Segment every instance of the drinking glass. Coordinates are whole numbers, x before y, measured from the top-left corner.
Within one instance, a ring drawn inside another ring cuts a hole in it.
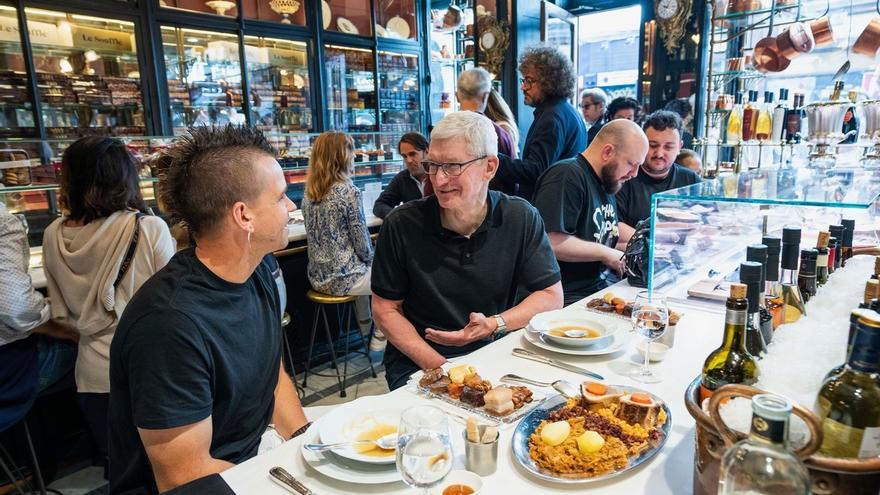
[[[440,483],[449,474],[453,464],[453,453],[446,414],[439,408],[432,406],[414,406],[403,411],[398,430],[398,444],[396,452],[396,466],[406,484],[415,488],[421,488],[425,495],[430,493],[430,488]]]
[[[634,380],[644,383],[658,383],[662,378],[649,368],[650,352],[652,344],[666,332],[668,321],[668,307],[665,295],[648,291],[642,291],[637,294],[633,305],[632,320],[636,331],[647,340],[643,365],[637,368],[631,375]]]

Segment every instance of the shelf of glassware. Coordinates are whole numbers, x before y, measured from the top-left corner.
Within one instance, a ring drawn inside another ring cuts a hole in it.
[[[732,272],[745,257],[746,245],[760,243],[763,234],[781,236],[782,226],[799,226],[802,230],[802,248],[815,247],[818,233],[845,218],[856,219],[854,246],[878,244],[880,201],[880,175],[860,168],[843,167],[827,170],[784,166],[725,175],[690,186],[655,194],[652,207],[649,260],[647,264],[649,287],[668,293],[670,298],[683,302],[723,309],[719,304],[691,295],[695,287],[711,287],[710,280],[720,283],[724,277]]]

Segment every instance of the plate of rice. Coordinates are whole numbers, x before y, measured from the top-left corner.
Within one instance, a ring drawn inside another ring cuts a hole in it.
[[[672,424],[670,411],[665,402],[652,394],[632,387],[586,383],[582,386],[583,396],[573,400],[560,395],[549,398],[523,418],[516,427],[512,442],[513,453],[520,465],[537,478],[563,483],[586,483],[609,479],[633,469],[652,458],[664,446]]]

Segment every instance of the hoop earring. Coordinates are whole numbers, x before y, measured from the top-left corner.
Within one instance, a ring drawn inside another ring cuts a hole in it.
[[[247,244],[250,245],[251,239],[251,235],[253,231],[252,230],[248,230],[247,237]]]

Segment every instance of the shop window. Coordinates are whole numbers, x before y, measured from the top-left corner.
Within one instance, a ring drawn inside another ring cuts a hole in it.
[[[242,0],[243,17],[247,19],[252,19],[276,22],[302,26],[306,24],[306,12],[307,4],[306,0]]]
[[[642,14],[641,6],[636,6],[610,10],[579,16],[577,27],[578,35],[577,92],[586,88],[598,87],[606,91],[610,99],[622,96],[636,97],[640,43],[639,39]]]
[[[370,0],[321,0],[322,17],[323,29],[361,36],[372,36],[373,28],[370,7]],[[381,4],[385,0],[376,0]]]
[[[250,36],[245,36],[246,67],[249,79],[252,120],[253,124],[264,131],[280,133],[289,132],[309,132],[313,129],[309,74],[307,62],[307,43]]]
[[[238,15],[237,6],[235,0],[158,0],[160,7],[195,12],[207,13],[224,16],[233,17]]]
[[[417,4],[416,0],[401,0],[397,1],[381,0],[375,1],[376,15],[376,24],[375,28],[377,36],[394,39],[398,39],[417,40],[417,28],[416,20]]]
[[[20,137],[36,135],[36,131],[29,87],[27,83],[27,77],[25,63],[21,45],[16,9],[5,6],[0,6],[0,137]]]
[[[377,130],[376,113],[377,104],[374,71],[374,52],[369,50],[326,45],[325,50],[326,80],[325,92],[329,119],[327,128],[349,132],[370,132]]]

